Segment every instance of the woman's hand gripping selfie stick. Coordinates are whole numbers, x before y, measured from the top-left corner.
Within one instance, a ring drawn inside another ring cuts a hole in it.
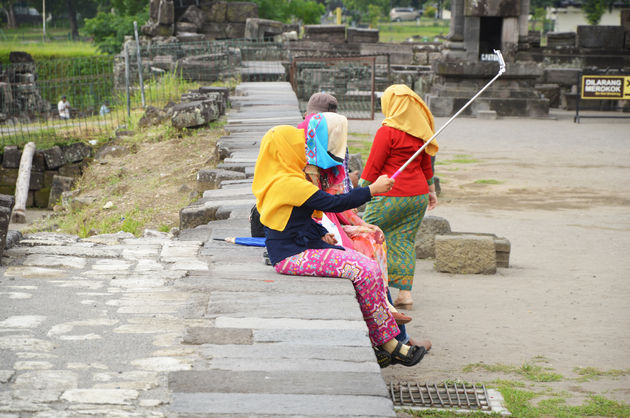
[[[496,76],[492,79],[476,94],[456,113],[427,141],[424,144],[417,152],[409,158],[405,164],[398,169],[390,178],[395,179],[432,141],[463,111],[479,96],[499,77],[505,72],[505,63],[500,50],[494,50],[494,53],[497,55],[500,68]]]

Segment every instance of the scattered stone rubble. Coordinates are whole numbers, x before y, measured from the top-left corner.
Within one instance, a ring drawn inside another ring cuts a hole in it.
[[[445,218],[434,216],[425,216],[416,236],[416,257],[420,259],[435,258],[435,269],[441,272],[461,274],[495,274],[497,267],[508,268],[511,246],[508,239],[488,233],[460,232],[452,232],[449,222]]]
[[[33,159],[29,189],[26,207],[51,208],[59,199],[61,192],[69,190],[65,186],[59,189],[60,185],[58,177],[69,178],[73,180],[81,176],[85,161],[92,156],[92,148],[84,143],[79,142],[69,145],[57,146],[44,150],[36,150]],[[2,155],[2,165],[0,169],[0,193],[13,195],[15,191],[15,185],[21,156],[21,152],[17,146],[5,146]]]

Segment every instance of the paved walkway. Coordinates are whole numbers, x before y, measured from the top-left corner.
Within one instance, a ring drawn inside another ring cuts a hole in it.
[[[236,246],[212,238],[249,235],[248,213],[253,201],[248,180],[235,182],[226,189],[206,192],[207,205],[216,206],[218,221],[181,233],[178,240],[154,231],[139,239],[125,233],[80,239],[75,236],[46,233],[29,235],[5,253],[0,274],[0,417],[153,416],[396,416],[369,341],[351,283],[347,280],[280,276],[264,264],[261,248]],[[280,124],[295,124],[301,120],[295,96],[287,83],[245,83],[239,86],[226,129],[232,134],[220,141],[232,154],[226,162],[252,176],[258,141],[269,127]]]

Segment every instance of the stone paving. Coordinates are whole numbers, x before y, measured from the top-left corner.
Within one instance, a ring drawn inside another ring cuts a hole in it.
[[[224,189],[214,192],[223,209],[220,220],[181,232],[178,238],[149,230],[142,239],[123,232],[86,238],[52,233],[27,234],[17,245],[5,252],[0,273],[0,417],[155,416],[396,416],[373,353],[351,283],[346,280],[281,276],[263,262],[262,248],[233,245],[213,238],[249,235],[248,211],[253,201],[246,182],[239,182],[226,198]],[[260,137],[271,125],[297,123],[300,119],[295,96],[287,83],[242,83],[226,128],[231,137],[222,139],[233,164],[243,164],[250,179]],[[213,200],[213,191],[207,191],[208,202]],[[249,144],[241,148],[239,139]]]

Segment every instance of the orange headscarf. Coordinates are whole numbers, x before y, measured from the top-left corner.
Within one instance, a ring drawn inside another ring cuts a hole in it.
[[[279,231],[283,231],[287,224],[293,207],[300,206],[310,197],[320,189],[306,180],[303,170],[306,165],[305,142],[304,130],[285,125],[272,128],[266,133],[261,142],[259,153],[255,168],[252,190],[256,198],[256,204],[261,216],[261,223],[269,228]]]
[[[412,90],[408,86],[401,84],[397,84],[391,86],[386,89],[381,99],[382,112],[386,116],[381,125],[389,126],[400,130],[422,140],[426,141],[432,137],[434,133],[434,119],[429,109],[422,99]],[[437,143],[434,139],[425,149],[426,153],[432,156],[436,154],[439,148]]]

